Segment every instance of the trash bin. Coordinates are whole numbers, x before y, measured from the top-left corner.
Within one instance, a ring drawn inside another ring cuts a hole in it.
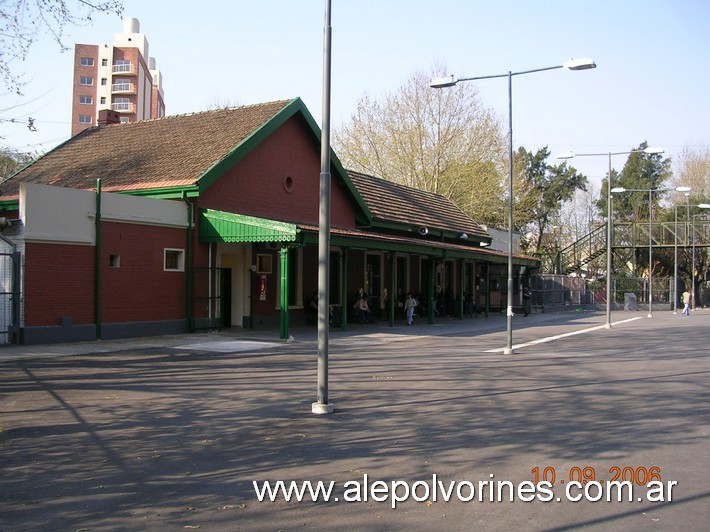
[[[624,311],[637,311],[637,299],[636,294],[632,293],[624,293]]]

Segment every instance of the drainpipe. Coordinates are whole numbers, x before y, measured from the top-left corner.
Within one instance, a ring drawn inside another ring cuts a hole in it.
[[[95,332],[96,340],[101,340],[101,261],[101,180],[99,177],[96,184],[96,204],[95,227],[95,299],[94,303],[95,309]]]
[[[192,315],[192,264],[193,242],[193,206],[187,198],[186,193],[183,191],[182,198],[187,207],[187,220],[188,224],[187,231],[186,260],[185,270],[186,294],[186,323],[188,331],[193,332],[194,330]]]

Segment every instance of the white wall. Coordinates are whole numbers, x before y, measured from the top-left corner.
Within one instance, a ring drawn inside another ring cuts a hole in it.
[[[23,225],[23,236],[25,241],[40,241],[73,243],[95,245],[96,192],[80,190],[45,185],[22,183],[20,187],[20,215]],[[187,208],[183,202],[170,200],[161,200],[109,193],[101,193],[101,219],[106,221],[177,227],[187,227]]]

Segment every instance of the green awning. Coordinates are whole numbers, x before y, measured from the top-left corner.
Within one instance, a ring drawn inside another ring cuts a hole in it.
[[[199,237],[201,242],[222,242],[226,243],[249,242],[296,242],[299,232],[296,225],[272,220],[208,209],[201,209],[199,214],[200,218],[199,225]]]

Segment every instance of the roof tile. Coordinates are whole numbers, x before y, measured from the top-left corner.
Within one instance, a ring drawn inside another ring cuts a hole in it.
[[[115,124],[90,128],[72,138],[0,184],[0,200],[13,200],[19,196],[19,182],[47,184],[80,189],[93,189],[100,177],[104,191],[137,190],[195,185],[200,177],[248,137],[287,106],[293,100],[281,100],[267,103],[174,116],[123,124]]]

